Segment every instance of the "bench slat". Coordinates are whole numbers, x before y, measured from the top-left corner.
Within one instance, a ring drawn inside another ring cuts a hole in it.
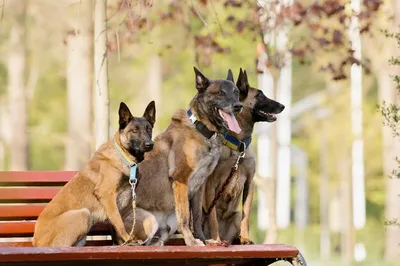
[[[34,231],[35,221],[8,221],[6,222],[0,222],[0,237],[9,236],[9,235],[16,236],[32,236]],[[102,235],[108,235],[109,233],[110,226],[106,224],[98,224],[93,227],[91,231],[93,234]]]
[[[79,247],[57,248],[29,248],[19,247],[10,248],[0,247],[0,262],[14,262],[18,261],[23,262],[33,261],[37,262],[42,261],[50,261],[55,262],[59,261],[88,260],[109,260],[114,259],[137,260],[158,259],[162,260],[179,259],[210,259],[227,258],[231,259],[286,258],[295,258],[298,254],[298,250],[290,246],[278,244],[273,244],[269,245],[238,245],[226,247],[222,247],[208,246],[204,247],[196,246],[176,246],[148,247],[138,246],[134,247],[124,246],[96,247]]]
[[[32,242],[30,241],[22,241],[18,242],[0,242],[0,247],[32,247]],[[113,244],[112,240],[90,240],[86,241],[86,246],[112,246]]]
[[[78,171],[0,171],[0,183],[41,183],[39,182],[48,183],[65,183],[69,181]]]
[[[58,187],[0,187],[0,200],[5,200],[9,201],[16,200],[50,200],[54,198],[56,194],[62,189]]]
[[[37,205],[28,204],[20,205],[12,204],[8,204],[6,205],[0,205],[0,219],[5,218],[13,218],[17,219],[26,218],[37,218],[45,207],[46,206],[45,204]]]

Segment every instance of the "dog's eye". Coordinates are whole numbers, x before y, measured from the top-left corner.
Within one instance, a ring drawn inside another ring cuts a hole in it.
[[[234,93],[237,95],[239,95],[239,90],[235,90]]]

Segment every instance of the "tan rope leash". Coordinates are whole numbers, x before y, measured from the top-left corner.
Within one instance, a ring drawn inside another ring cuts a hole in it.
[[[133,179],[135,180],[129,180],[132,190],[132,203],[133,219],[132,226],[131,230],[129,234],[129,239],[122,244],[122,246],[126,245],[131,242],[132,242],[133,238],[134,229],[136,224],[136,194],[135,190],[137,181],[137,179]],[[138,241],[134,244],[138,244],[140,242]]]

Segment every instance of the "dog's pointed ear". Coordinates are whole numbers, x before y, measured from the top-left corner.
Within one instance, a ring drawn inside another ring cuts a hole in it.
[[[232,72],[230,68],[228,71],[227,79],[226,77],[226,79],[233,82],[234,83],[233,73]]]
[[[250,87],[248,82],[247,75],[246,71],[243,72],[242,68],[240,68],[240,70],[238,78],[236,85],[238,88],[240,92],[240,98],[241,100],[246,98],[248,94],[249,87]]]
[[[124,129],[129,123],[133,118],[133,116],[130,111],[127,105],[123,102],[121,102],[119,108],[119,126],[120,130]]]
[[[202,93],[209,87],[210,83],[209,79],[204,76],[196,67],[194,67],[195,77],[196,84],[196,88],[200,94],[201,93]]]
[[[152,126],[153,128],[155,123],[156,117],[156,111],[155,102],[153,101],[151,101],[146,108],[144,113],[143,116]]]

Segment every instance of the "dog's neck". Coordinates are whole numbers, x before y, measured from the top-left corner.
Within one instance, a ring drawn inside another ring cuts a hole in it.
[[[208,117],[201,112],[196,104],[195,105],[193,99],[191,103],[190,102],[190,107],[191,111],[197,119],[197,120],[201,122],[206,126],[208,130],[214,132],[218,132],[218,130],[215,125],[212,124]]]
[[[138,163],[144,160],[144,153],[140,153],[133,151],[135,150],[128,149],[122,145],[121,141],[120,140],[120,135],[118,131],[114,136],[114,140],[115,142],[127,156],[129,156],[132,161],[133,159],[133,162]]]

